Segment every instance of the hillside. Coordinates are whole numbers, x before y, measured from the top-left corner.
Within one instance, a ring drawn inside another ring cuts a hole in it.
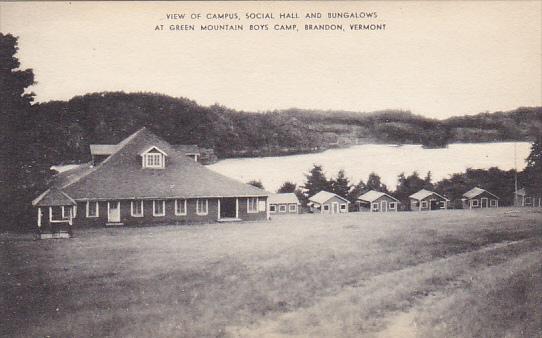
[[[528,140],[542,129],[542,107],[530,108],[521,108],[508,112],[485,113],[472,116],[456,117],[444,120],[431,119],[403,111],[390,110],[367,113],[339,111],[325,111],[293,109],[260,113],[238,111],[218,105],[204,107],[189,99],[149,93],[106,92],[89,94],[75,97],[68,101],[52,101],[33,105],[35,122],[40,124],[39,137],[47,149],[52,163],[64,163],[71,160],[84,161],[89,159],[88,148],[89,143],[117,143],[144,124],[173,144],[197,144],[201,147],[212,148],[220,158],[233,157],[275,155],[309,152],[360,143],[421,143],[428,147],[440,147],[452,142],[485,142],[519,140]]]

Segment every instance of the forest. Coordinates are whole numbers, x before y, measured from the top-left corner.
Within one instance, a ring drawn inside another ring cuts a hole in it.
[[[534,139],[538,128],[542,128],[542,108],[521,108],[508,112],[485,113],[472,116],[455,117],[444,120],[431,119],[405,111],[354,112],[334,111],[318,111],[295,109],[257,113],[238,111],[216,104],[209,107],[202,106],[191,100],[150,93],[106,92],[77,96],[67,101],[54,101],[33,104],[32,109],[32,119],[41,125],[40,137],[57,164],[70,161],[83,162],[89,159],[88,145],[92,143],[116,143],[143,126],[147,126],[173,144],[196,144],[201,147],[213,149],[219,158],[279,155],[311,152],[363,143],[422,144],[426,147],[444,147],[450,142],[528,141]]]

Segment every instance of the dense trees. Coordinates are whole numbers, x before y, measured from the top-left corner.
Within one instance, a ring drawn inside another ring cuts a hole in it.
[[[531,147],[531,152],[526,160],[527,164],[525,171],[525,184],[527,191],[529,194],[538,196],[542,195],[542,135],[539,135],[533,143]]]
[[[0,229],[13,229],[22,224],[30,225],[34,215],[30,202],[35,195],[44,187],[44,181],[49,172],[48,167],[47,154],[39,139],[39,126],[36,121],[31,105],[33,98],[33,93],[28,93],[26,89],[34,83],[34,76],[31,69],[23,70],[19,69],[20,64],[16,56],[17,52],[17,38],[9,34],[5,35],[0,33],[0,151],[0,186],[1,220]]]
[[[371,113],[317,111],[294,109],[257,114],[236,111],[217,104],[206,108],[189,99],[149,93],[106,92],[77,96],[67,101],[53,101],[34,105],[35,115],[49,132],[42,136],[52,155],[51,161],[62,162],[72,160],[83,161],[88,160],[88,143],[117,143],[141,126],[147,126],[173,144],[188,143],[214,149],[220,158],[233,157],[279,155],[315,151],[328,148],[333,144],[353,144],[360,140],[366,142],[423,144],[428,147],[445,146],[447,142],[493,141],[498,140],[528,140],[534,137],[533,126],[542,126],[542,108],[523,108],[507,113],[484,114],[450,119],[441,121],[420,116],[404,111],[382,111]]]
[[[277,191],[277,193],[292,193],[296,191],[297,187],[298,186],[294,183],[287,181],[281,185]]]

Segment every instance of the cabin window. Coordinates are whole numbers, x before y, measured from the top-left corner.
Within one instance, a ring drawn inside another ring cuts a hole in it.
[[[144,215],[143,209],[144,203],[142,200],[140,201],[132,201],[131,204],[131,216],[134,217],[143,217]]]
[[[531,205],[532,201],[532,198],[530,197],[525,197],[524,200],[524,205]]]
[[[176,201],[175,199],[175,215],[179,216],[186,215],[187,215],[187,201],[183,199],[181,200],[177,199]]]
[[[196,202],[196,213],[199,215],[207,215],[208,213],[208,199],[198,199]]]
[[[428,202],[426,201],[422,201],[421,204],[421,208],[428,208]]]
[[[375,202],[376,203],[372,203],[371,207],[372,211],[378,211],[379,209],[379,203]]]
[[[346,204],[342,204],[341,203],[340,208],[342,211],[346,211],[347,205]]]
[[[61,210],[62,219],[67,219],[71,218],[71,207],[67,207],[63,206],[62,205]]]
[[[289,207],[289,212],[297,212],[297,205],[295,204],[290,204]]]
[[[472,206],[474,207],[478,207],[479,205],[479,201],[476,199],[475,199],[470,202],[472,202]]]
[[[287,211],[287,206],[285,205],[280,205],[279,208],[279,212],[284,213]]]
[[[165,216],[165,201],[163,200],[153,200],[153,216]]]
[[[323,210],[328,211],[329,209],[329,205],[324,205],[323,208]]]
[[[97,201],[87,201],[86,208],[86,217],[90,218],[93,217],[99,217],[99,205]]]
[[[389,209],[394,210],[396,209],[397,205],[397,203],[395,202],[390,202],[389,205]]]
[[[271,205],[269,206],[270,210],[271,213],[275,213],[276,211],[276,205]]]
[[[250,213],[257,213],[258,211],[258,198],[254,197],[252,197],[247,199],[247,212]],[[280,212],[280,209],[279,210]]]
[[[490,201],[490,206],[495,207],[497,206],[497,200],[493,199],[491,200]]]

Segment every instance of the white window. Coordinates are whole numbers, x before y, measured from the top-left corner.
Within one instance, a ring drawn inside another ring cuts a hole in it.
[[[86,217],[99,217],[99,205],[97,201],[87,201],[86,208]]]
[[[279,205],[279,212],[284,213],[288,210],[287,209],[286,205]]]
[[[421,208],[428,208],[428,202],[426,201],[421,201]]]
[[[179,216],[186,215],[187,215],[187,201],[183,199],[184,200],[175,200],[175,215]]]
[[[162,154],[158,153],[149,153],[144,155],[145,163],[145,167],[150,168],[163,168],[164,166],[164,157]]]
[[[390,202],[389,205],[389,209],[391,210],[395,210],[397,206],[396,202]]]
[[[371,206],[372,211],[378,211],[379,209],[379,204],[378,202],[374,202],[373,204],[372,202],[372,208]]]
[[[497,201],[496,199],[492,199],[491,201],[490,199],[490,206],[494,207],[497,206]]]
[[[347,205],[345,204],[340,204],[340,208],[342,211],[346,211],[347,209]]]
[[[197,199],[196,204],[196,211],[197,215],[207,215],[208,213],[208,199]]]
[[[69,219],[71,216],[71,212],[72,208],[71,207],[67,207],[63,206],[61,207],[62,215],[62,219]]]
[[[247,199],[247,212],[250,213],[257,213],[258,211],[258,198],[256,197],[252,197]],[[280,207],[279,210],[280,212]]]
[[[472,202],[472,206],[474,207],[478,207],[479,203],[480,202],[476,199],[473,199]]]
[[[271,213],[275,213],[276,211],[276,205],[271,205],[269,206],[270,210]]]
[[[131,216],[134,217],[143,217],[144,215],[144,211],[143,213],[144,207],[144,203],[141,199],[141,201],[132,201],[131,204]]]
[[[153,216],[165,216],[165,201],[163,200],[153,200]]]
[[[290,204],[289,207],[289,212],[297,212],[297,205],[295,204]]]

